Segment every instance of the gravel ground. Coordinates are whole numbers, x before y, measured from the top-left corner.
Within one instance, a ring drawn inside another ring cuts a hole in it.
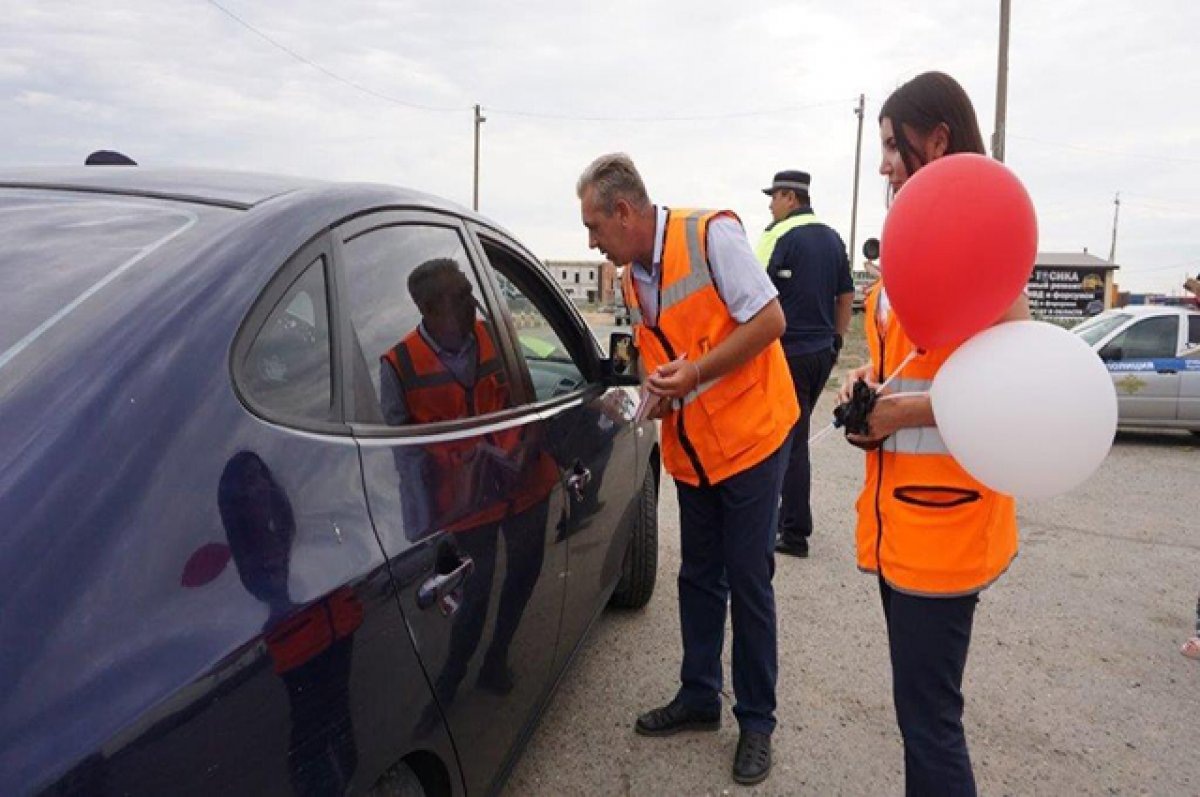
[[[1200,795],[1196,724],[1200,714],[1200,664],[1182,658],[1176,649],[1191,630],[1200,580],[1200,523],[1196,521],[1200,481],[1197,440],[1186,433],[1121,434],[1103,468],[1088,482],[1065,497],[1020,504],[1021,554],[1005,577],[981,597],[965,683],[967,732],[981,794],[1077,794]],[[780,622],[779,726],[774,738],[774,769],[768,781],[749,790],[734,784],[729,773],[738,731],[727,703],[721,732],[652,739],[634,735],[635,714],[669,699],[676,690],[680,655],[675,578],[679,561],[677,498],[667,483],[660,502],[660,564],[658,589],[646,610],[602,615],[573,664],[505,788],[508,795],[902,794],[902,750],[892,711],[886,641],[876,583],[854,569],[852,504],[861,483],[861,454],[834,437],[813,448],[815,533],[811,559],[779,558],[775,582]],[[832,403],[828,391],[814,417],[828,418]]]

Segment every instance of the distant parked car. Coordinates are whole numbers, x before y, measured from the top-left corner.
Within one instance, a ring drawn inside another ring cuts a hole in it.
[[[1097,352],[1110,372],[1118,398],[1118,425],[1125,427],[1149,427],[1187,429],[1200,436],[1200,311],[1182,307],[1133,306],[1103,312],[1072,329]]]
[[[642,607],[655,588],[659,448],[654,423],[634,424],[636,368],[605,357],[573,304],[526,249],[496,224],[436,197],[391,187],[322,183],[262,175],[81,167],[0,172],[0,795],[267,795],[280,794],[483,795],[497,791],[586,632],[603,606]],[[617,334],[614,351],[630,353],[629,334]]]

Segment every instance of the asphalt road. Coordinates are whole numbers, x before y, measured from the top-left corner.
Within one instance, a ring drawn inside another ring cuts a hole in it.
[[[1176,652],[1191,630],[1200,582],[1200,441],[1186,433],[1120,434],[1108,460],[1091,480],[1067,496],[1020,504],[1021,553],[1008,574],[982,595],[965,682],[967,732],[981,794],[993,794],[1200,795],[1200,665]],[[779,718],[771,778],[750,790],[735,784],[729,774],[738,731],[727,702],[721,731],[649,740],[631,729],[636,713],[669,700],[676,689],[680,651],[677,617],[678,522],[675,493],[667,480],[660,501],[660,560],[658,589],[644,611],[602,615],[566,676],[506,786],[506,795],[538,795],[903,794],[902,750],[891,703],[887,647],[876,583],[854,569],[852,505],[862,480],[860,452],[832,436],[813,449],[816,528],[811,559],[779,558],[775,582],[780,620]],[[828,391],[815,417],[828,418],[831,404]]]

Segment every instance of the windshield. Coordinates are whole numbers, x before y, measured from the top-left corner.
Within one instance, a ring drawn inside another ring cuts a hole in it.
[[[1085,340],[1089,346],[1094,346],[1108,334],[1129,320],[1131,316],[1125,313],[1106,312],[1092,318],[1071,330]]]
[[[0,275],[0,367],[126,271],[165,244],[197,225],[199,210],[185,205],[139,199],[60,192],[0,191]]]

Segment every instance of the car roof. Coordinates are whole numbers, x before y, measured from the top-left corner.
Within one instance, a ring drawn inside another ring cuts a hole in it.
[[[245,209],[277,196],[304,188],[322,185],[322,181],[267,174],[176,168],[163,169],[122,166],[77,166],[73,167],[31,167],[0,170],[0,187],[57,189],[166,198]]]
[[[1169,305],[1128,305],[1120,308],[1113,308],[1111,312],[1116,312],[1139,316],[1194,314],[1200,313],[1200,308]]]
[[[31,167],[0,169],[0,188],[21,188],[72,191],[157,198],[245,210],[278,197],[303,191],[347,198],[356,194],[369,194],[374,201],[442,209],[482,221],[473,211],[436,196],[389,185],[327,181],[301,177],[263,173],[187,168],[157,168],[137,166],[73,166],[69,167]]]

